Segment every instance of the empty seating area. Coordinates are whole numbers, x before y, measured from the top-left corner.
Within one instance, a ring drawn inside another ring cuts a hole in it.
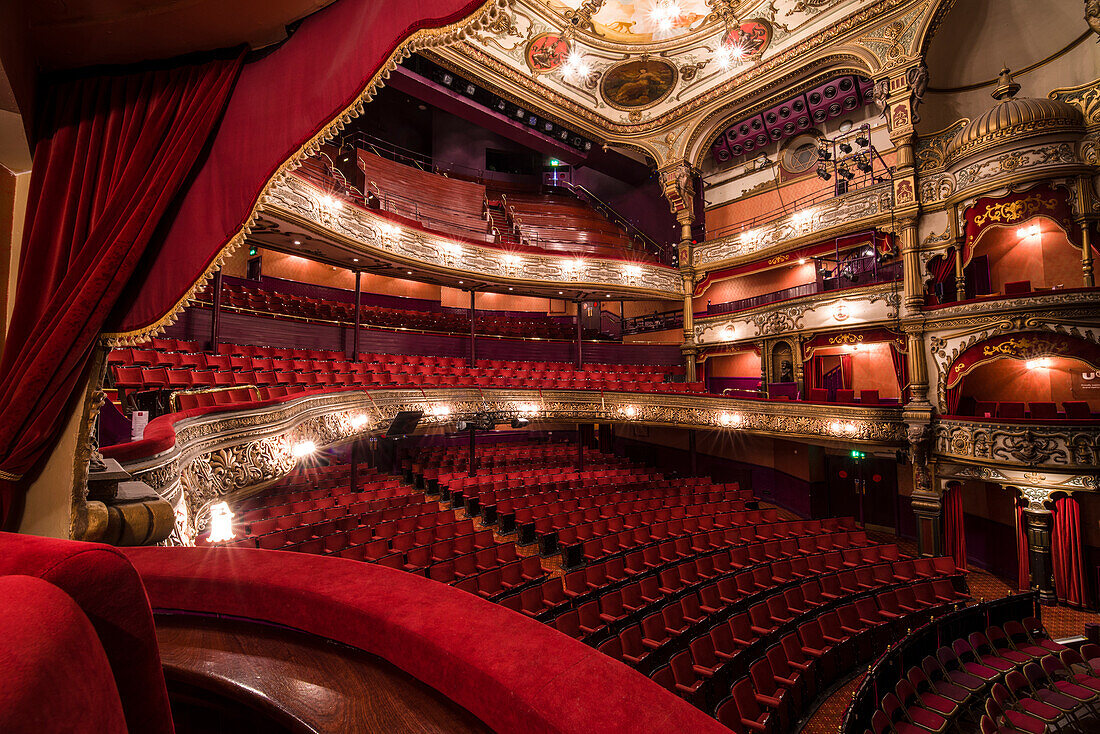
[[[460,447],[435,447],[423,450],[406,465],[418,484],[505,532],[515,532],[517,544],[535,546],[543,557],[560,554],[564,574],[521,589],[501,587],[493,573],[466,588],[527,616],[538,619],[634,667],[736,730],[783,731],[830,681],[864,663],[904,631],[969,601],[964,578],[949,557],[908,559],[892,544],[873,544],[852,519],[781,520],[774,509],[757,509],[751,493],[701,478],[670,480],[599,453],[591,457],[597,467],[578,476],[566,463],[574,447],[545,446],[537,458],[527,448],[501,444],[475,477],[467,477]],[[546,461],[554,466],[533,468],[532,461]],[[743,724],[742,719],[760,722],[761,728]]]
[[[140,347],[113,350],[108,357],[111,384],[125,404],[127,395],[155,394],[161,410],[186,409],[269,399],[337,389],[463,387],[537,389],[601,390],[622,392],[703,393],[703,384],[667,381],[683,372],[683,368],[636,365],[585,364],[579,369],[568,363],[479,360],[470,368],[465,358],[365,353],[355,362],[347,360],[345,353],[320,350],[284,349],[247,345],[222,345],[218,355],[201,352],[195,342],[172,339],[155,339]],[[164,396],[177,391],[178,406],[168,406]],[[222,392],[210,393],[211,389],[250,387],[255,389]]]
[[[623,230],[580,199],[564,193],[523,194],[513,193],[502,195],[495,200],[490,192],[490,203],[497,203],[505,213],[507,223],[513,225],[523,244],[558,254],[569,255],[609,256],[626,259],[649,259],[644,250],[636,250],[630,238]]]
[[[1019,617],[1035,608],[1033,594],[1021,594],[1014,597],[986,602],[937,617],[903,637],[897,646],[882,656],[872,667],[848,709],[842,731],[904,734],[953,730],[986,734],[1021,732],[1036,734],[1058,730],[1095,731],[1100,724],[1100,658],[1100,645],[1085,644],[1079,651],[1050,639],[1038,617]]]
[[[244,533],[228,545],[329,555],[383,565],[447,582],[466,579],[473,591],[481,574],[492,571],[501,584],[526,585],[546,575],[537,558],[519,558],[514,543],[497,543],[489,530],[477,530],[472,519],[459,519],[454,509],[439,509],[439,505],[395,478],[359,466],[355,489],[351,487],[350,465],[333,464],[299,469],[279,482],[277,486],[243,503],[235,521]]]
[[[977,401],[970,398],[964,398],[959,401],[958,415],[990,419],[1025,420],[1090,420],[1100,416],[1091,410],[1089,402],[1083,400],[1063,401],[1060,408],[1056,402],[1013,402]]]
[[[354,325],[355,311],[353,299],[343,302],[270,291],[245,282],[223,283],[221,307],[230,310],[313,321]],[[400,309],[362,304],[360,311],[361,327],[409,330],[469,335],[470,331],[469,313]],[[575,339],[575,327],[548,316],[503,314],[492,312],[477,313],[475,321],[475,333],[482,335],[561,340]],[[209,306],[213,303],[213,292],[208,286],[196,295],[198,303]]]

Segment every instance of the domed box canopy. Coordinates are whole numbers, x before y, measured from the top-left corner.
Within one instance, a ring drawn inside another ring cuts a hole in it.
[[[1008,68],[1003,68],[1000,73],[998,85],[991,95],[999,102],[985,113],[976,117],[959,130],[947,147],[944,159],[949,166],[986,152],[995,147],[1023,139],[1065,132],[1070,134],[1083,135],[1085,129],[1083,116],[1077,108],[1065,102],[1043,98],[1015,97],[1021,86],[1014,81]]]

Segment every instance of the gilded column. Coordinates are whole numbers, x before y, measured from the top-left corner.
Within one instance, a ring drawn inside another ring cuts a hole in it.
[[[1049,490],[1036,487],[1019,487],[1021,500],[1024,504],[1023,513],[1028,554],[1028,565],[1031,588],[1038,590],[1041,602],[1048,604],[1057,603],[1053,580],[1052,540],[1053,532],[1053,515],[1048,505],[1050,501]]]
[[[698,351],[694,339],[693,299],[696,274],[693,267],[692,227],[694,223],[694,213],[695,193],[694,180],[697,173],[688,163],[681,161],[659,171],[662,189],[681,228],[678,250],[679,264],[683,286],[683,340],[681,348],[685,366],[686,381],[696,382],[696,356]]]
[[[962,251],[961,247],[956,247],[955,252],[955,269],[956,301],[966,300],[966,289],[965,274],[962,259]]]
[[[1077,223],[1082,233],[1081,250],[1083,281],[1084,287],[1093,287],[1095,284],[1093,268],[1093,261],[1091,241],[1091,231],[1094,221],[1084,217],[1083,213],[1092,211],[1093,195],[1089,177],[1079,176],[1077,180],[1077,207],[1079,214]]]

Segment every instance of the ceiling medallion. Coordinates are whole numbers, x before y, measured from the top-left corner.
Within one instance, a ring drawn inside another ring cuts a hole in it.
[[[650,107],[664,100],[671,92],[677,81],[677,70],[673,64],[663,59],[651,57],[624,61],[613,67],[604,74],[600,84],[600,94],[608,104],[617,109],[627,111],[638,110]]]
[[[524,58],[531,71],[536,75],[550,73],[565,64],[570,52],[570,46],[567,40],[555,32],[547,32],[536,36],[528,43],[524,52]]]

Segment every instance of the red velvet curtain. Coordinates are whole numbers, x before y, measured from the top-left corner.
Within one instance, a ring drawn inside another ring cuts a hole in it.
[[[890,342],[890,351],[894,368],[897,376],[900,393],[900,401],[903,405],[907,403],[909,399],[909,379],[906,353],[900,350],[896,344]]]
[[[218,121],[241,68],[243,50],[228,58],[178,64],[171,68],[116,73],[55,83],[45,90],[39,125],[14,310],[0,368],[0,524],[19,514],[12,509],[21,505],[20,477],[32,470],[57,437],[69,402],[83,376],[99,332],[164,215],[189,176]]]
[[[967,564],[967,557],[964,526],[964,518],[961,487],[951,486],[945,492],[943,498],[944,507],[946,551],[954,560],[956,567],[966,570]]]
[[[1076,499],[1070,496],[1064,496],[1055,500],[1054,506],[1052,547],[1055,591],[1059,600],[1070,605],[1084,606],[1086,597],[1086,584],[1082,551],[1080,520],[1080,506]]]
[[[1018,591],[1027,591],[1030,587],[1030,580],[1028,546],[1026,535],[1026,524],[1024,518],[1024,510],[1022,504],[1016,503],[1017,544],[1018,566]]]
[[[946,391],[946,403],[947,415],[957,415],[958,405],[960,401],[961,389],[961,385],[956,385],[955,387],[951,388]]]
[[[853,379],[853,360],[851,354],[842,354],[840,357],[842,382],[844,389],[852,389]]]
[[[366,87],[404,39],[420,29],[446,27],[470,16],[491,0],[338,0],[306,18],[288,40],[272,52],[250,60],[243,69],[209,153],[183,195],[176,214],[153,243],[143,268],[142,281],[129,288],[108,324],[108,332],[129,332],[156,324],[181,300],[230,240],[243,228],[265,185],[291,157],[359,99]]]

